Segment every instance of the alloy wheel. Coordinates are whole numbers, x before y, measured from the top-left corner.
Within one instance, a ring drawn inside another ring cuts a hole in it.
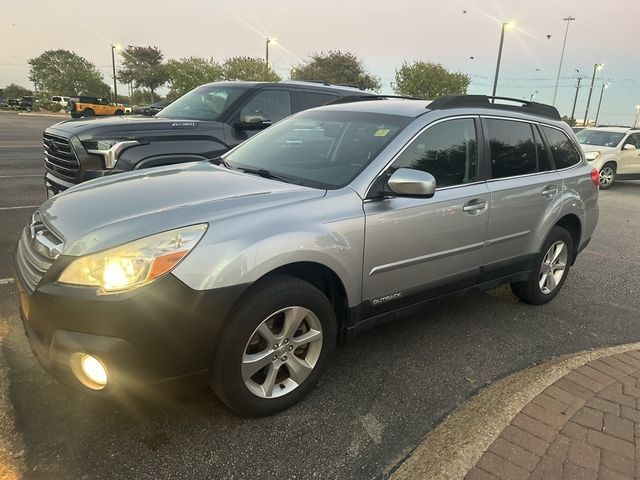
[[[321,322],[311,310],[298,306],[290,306],[277,311],[262,321],[252,334],[244,349],[241,368],[243,381],[248,390],[260,398],[275,398],[288,394],[302,384],[309,376],[318,362],[322,348],[323,335]]]
[[[558,241],[551,245],[544,257],[540,270],[539,282],[539,286],[543,294],[549,294],[556,289],[558,285],[561,281],[566,269],[568,258],[568,248],[564,241]]]
[[[614,169],[610,166],[604,166],[599,173],[599,181],[601,186],[609,186],[613,181],[615,174]]]

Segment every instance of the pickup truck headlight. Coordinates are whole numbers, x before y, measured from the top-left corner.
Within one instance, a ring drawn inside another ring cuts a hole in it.
[[[133,140],[98,140],[94,141],[85,142],[85,147],[88,153],[93,154],[100,155],[103,157],[105,168],[109,169],[113,169],[123,151],[128,148],[139,144],[140,142]]]
[[[134,289],[151,282],[157,278],[171,271],[193,248],[203,236],[207,228],[207,224],[199,224],[153,235],[104,251],[76,259],[65,269],[59,278],[59,283],[81,286],[99,287],[98,294],[105,294],[116,293]]]
[[[600,156],[600,152],[598,151],[590,151],[592,152],[588,152],[585,154],[585,158],[589,161],[593,161],[597,160]]]

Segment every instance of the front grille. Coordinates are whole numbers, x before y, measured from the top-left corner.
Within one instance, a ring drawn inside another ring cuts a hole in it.
[[[18,245],[16,258],[17,270],[27,289],[32,293],[38,285],[43,276],[49,269],[62,250],[63,246],[63,242],[44,225],[38,211],[32,217],[31,223],[23,231]]]
[[[80,166],[79,161],[70,143],[67,139],[46,133],[43,136],[44,156],[45,166],[46,170],[57,176],[67,180],[75,180],[78,175]]]

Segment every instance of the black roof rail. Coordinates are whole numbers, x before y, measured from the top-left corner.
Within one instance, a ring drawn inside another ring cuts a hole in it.
[[[461,108],[470,107],[494,109],[515,111],[550,118],[556,120],[561,120],[561,117],[557,109],[553,106],[540,103],[507,97],[495,97],[483,95],[463,95],[461,96],[446,96],[438,98],[429,104],[426,108],[434,110],[439,109]],[[495,103],[496,100],[518,103],[520,105],[514,105],[502,103]]]
[[[326,105],[332,105],[349,103],[361,101],[392,99],[419,100],[418,98],[406,96],[388,95],[383,95],[372,94],[368,95],[351,95],[340,97],[327,103]]]

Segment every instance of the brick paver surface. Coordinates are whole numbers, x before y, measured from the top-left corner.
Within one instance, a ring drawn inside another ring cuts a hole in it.
[[[511,479],[569,480],[640,479],[640,351],[632,351],[595,360],[569,373],[542,392],[516,415],[466,476],[466,480],[483,479]]]

